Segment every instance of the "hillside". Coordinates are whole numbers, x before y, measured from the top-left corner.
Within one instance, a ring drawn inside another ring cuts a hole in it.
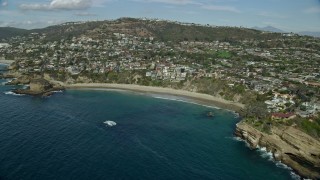
[[[40,29],[27,30],[14,28],[0,28],[0,39],[21,35],[26,35],[29,33],[42,33],[47,35],[46,40],[50,41],[53,40],[57,40],[62,38],[69,39],[73,37],[78,37],[83,35],[95,37],[100,36],[104,33],[113,32],[123,33],[140,37],[149,37],[151,36],[159,40],[167,42],[170,41],[175,42],[186,41],[227,41],[231,42],[240,40],[249,39],[264,40],[277,38],[282,35],[278,33],[264,33],[258,30],[234,27],[216,27],[200,25],[189,23],[190,24],[166,21],[150,20],[145,20],[130,18],[121,18],[113,21],[102,21],[80,22],[71,22]]]
[[[23,29],[16,28],[12,27],[0,27],[0,42],[1,40],[1,39],[10,38],[16,36],[22,35],[26,35],[31,32],[30,31]]]

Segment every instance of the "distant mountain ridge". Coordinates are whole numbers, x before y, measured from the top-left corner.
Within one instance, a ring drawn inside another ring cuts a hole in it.
[[[303,35],[316,37],[320,38],[320,32],[316,32],[306,31],[301,31],[303,32],[299,32],[298,34]]]
[[[257,30],[264,31],[273,32],[280,33],[284,33],[286,32],[282,30],[274,27],[273,26],[259,27],[256,26],[252,28]]]
[[[258,27],[256,26],[251,28],[254,29],[262,31],[274,32],[279,33],[289,33],[287,32],[282,30],[271,26],[262,27]],[[320,37],[320,32],[304,31],[300,31],[302,32],[297,32],[297,34],[302,35],[317,37]]]

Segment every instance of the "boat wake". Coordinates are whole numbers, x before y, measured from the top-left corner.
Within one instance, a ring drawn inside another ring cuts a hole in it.
[[[111,121],[106,121],[103,123],[107,125],[106,126],[110,127],[118,125],[115,123],[117,122]]]

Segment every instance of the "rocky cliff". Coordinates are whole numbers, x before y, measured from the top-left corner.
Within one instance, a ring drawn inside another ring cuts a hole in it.
[[[14,85],[25,84],[29,84],[30,82],[30,77],[26,76],[19,76],[18,78],[14,79],[11,81],[5,84],[8,85]],[[10,75],[7,75],[7,77],[9,77],[10,79]],[[15,76],[11,76],[12,77],[13,77]]]
[[[13,91],[14,93],[21,94],[36,95],[45,96],[49,96],[54,93],[52,92],[54,91],[63,90],[64,88],[64,87],[58,84],[55,84],[46,80],[42,78],[38,78],[40,79],[34,79],[30,80],[29,89],[18,89]]]
[[[34,79],[30,81],[30,91],[37,92],[42,92],[50,90],[52,87],[53,89],[53,85],[48,81],[44,79]]]
[[[251,148],[257,148],[258,144],[261,147],[266,147],[268,151],[273,153],[275,159],[280,161],[289,166],[293,169],[299,174],[304,177],[314,179],[320,179],[320,142],[312,137],[301,131],[293,127],[284,126],[282,127],[271,127],[271,133],[264,133],[256,129],[250,125],[245,122],[241,122],[237,124],[235,135],[243,139],[248,142]]]

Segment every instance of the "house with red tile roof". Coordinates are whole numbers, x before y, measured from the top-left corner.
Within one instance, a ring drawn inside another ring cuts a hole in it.
[[[288,113],[272,113],[271,119],[272,118],[274,120],[287,120],[292,119],[296,117],[296,114],[292,112]]]

